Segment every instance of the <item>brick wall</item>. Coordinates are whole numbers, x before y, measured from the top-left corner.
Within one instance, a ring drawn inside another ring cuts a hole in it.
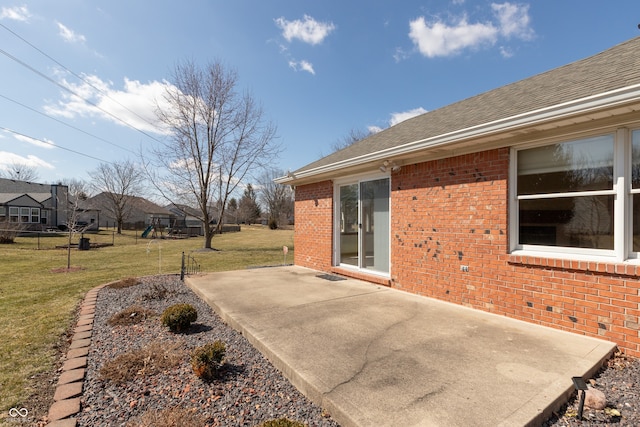
[[[333,213],[333,185],[330,180],[317,183],[296,187],[295,194],[295,216],[296,220],[294,236],[295,245],[294,258],[294,264],[323,271],[331,271],[333,243],[332,235]]]
[[[499,149],[403,167],[399,173],[392,175],[392,229],[391,233],[392,287],[543,325],[613,341],[630,355],[640,356],[639,318],[640,314],[640,269],[634,266],[512,256],[508,254],[508,187],[509,149]]]
[[[406,166],[391,176],[391,287],[530,322],[613,341],[629,355],[640,357],[640,268],[632,265],[558,260],[545,258],[512,256],[508,252],[508,187],[509,149],[499,149]],[[332,265],[332,183],[326,182],[296,187],[295,264],[325,271],[339,271]]]

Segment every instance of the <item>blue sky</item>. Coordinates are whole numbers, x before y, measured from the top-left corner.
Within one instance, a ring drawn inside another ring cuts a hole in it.
[[[41,183],[73,178],[86,180],[101,161],[137,159],[137,152],[147,150],[162,136],[154,126],[154,106],[176,64],[187,59],[202,64],[217,60],[238,71],[240,89],[248,89],[263,107],[268,118],[276,124],[283,151],[277,168],[294,170],[330,153],[331,145],[356,129],[377,131],[420,112],[429,111],[591,55],[640,35],[640,2],[633,0],[598,1],[592,0],[542,0],[526,2],[459,0],[388,1],[286,0],[169,0],[104,1],[70,0],[8,1],[0,9],[0,170],[16,162],[37,168]],[[80,98],[63,89],[71,88]]]

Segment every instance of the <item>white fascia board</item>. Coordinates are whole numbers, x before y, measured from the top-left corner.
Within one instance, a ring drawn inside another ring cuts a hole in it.
[[[440,135],[433,137],[415,141],[398,146],[311,169],[289,176],[281,177],[274,181],[280,184],[289,184],[299,179],[306,178],[335,171],[369,162],[388,159],[395,156],[410,154],[415,152],[450,144],[457,141],[466,140],[539,124],[573,115],[616,106],[621,104],[640,99],[640,84],[638,84],[576,100],[540,109],[514,116]]]

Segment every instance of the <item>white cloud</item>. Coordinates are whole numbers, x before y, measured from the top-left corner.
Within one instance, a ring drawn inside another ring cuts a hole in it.
[[[485,44],[494,44],[497,38],[498,29],[490,23],[484,24],[480,23],[472,24],[467,23],[466,17],[461,18],[457,23],[451,26],[441,21],[427,23],[424,17],[420,17],[415,20],[410,22],[410,31],[409,36],[422,54],[430,58],[440,56],[448,56],[456,54],[462,50],[468,48],[476,48]]]
[[[402,112],[396,112],[392,113],[388,123],[389,127],[393,126],[404,121],[422,114],[429,112],[422,107],[418,107],[413,109]],[[371,125],[367,127],[370,134],[374,134],[382,131],[386,128],[374,125]]]
[[[512,50],[507,47],[503,46],[500,46],[500,51],[501,55],[505,58],[510,58],[514,55],[512,51]]]
[[[315,75],[315,71],[312,64],[309,62],[305,60],[298,61],[292,60],[289,61],[289,66],[296,71],[304,71],[308,72],[313,75]]]
[[[491,6],[499,21],[500,25],[500,33],[505,37],[515,37],[524,40],[531,40],[534,36],[534,32],[530,25],[529,5],[520,5],[508,3],[499,4],[493,3]]]
[[[4,151],[0,151],[0,169],[5,170],[9,170],[10,167],[17,164],[23,165],[34,168],[44,168],[54,170],[54,166],[36,156],[32,155],[28,155],[24,157],[14,153]]]
[[[63,79],[61,83],[70,89],[74,94],[63,92],[60,100],[55,104],[44,105],[45,113],[69,119],[77,117],[97,117],[111,121],[121,126],[125,126],[124,122],[137,129],[158,134],[167,133],[163,125],[157,121],[156,112],[158,105],[162,106],[169,83],[154,81],[147,83],[143,83],[125,78],[123,89],[115,89],[112,82],[102,80],[94,75],[84,75],[84,80],[76,84],[70,83]]]
[[[50,140],[46,139],[40,140],[29,137],[29,136],[15,134],[14,136],[17,140],[25,142],[41,148],[51,149],[55,148],[55,144]]]
[[[399,123],[419,115],[423,114],[427,112],[423,107],[417,107],[419,108],[412,109],[404,112],[400,112],[392,113],[390,121],[389,123],[391,127]]]
[[[59,34],[66,42],[71,43],[83,43],[87,41],[84,35],[75,32],[59,22],[57,23],[59,30]]]
[[[27,6],[17,6],[15,7],[3,7],[0,11],[0,19],[8,19],[25,22],[32,16],[28,10]]]
[[[275,22],[278,27],[282,29],[282,34],[285,39],[290,42],[294,39],[297,39],[309,44],[314,45],[322,43],[325,38],[336,28],[334,24],[330,22],[319,22],[307,15],[304,15],[303,20],[297,20],[289,21],[282,17],[275,19]]]
[[[517,38],[523,40],[530,40],[536,35],[531,26],[528,4],[515,4],[506,2],[500,4],[492,2],[491,7],[495,21],[470,23],[465,15],[447,23],[439,18],[428,22],[422,15],[409,23],[410,30],[409,36],[414,45],[422,55],[430,58],[451,56],[457,54],[466,49],[477,49],[484,46],[494,46],[501,36],[506,39]],[[511,50],[503,46],[500,51],[505,58],[512,55]],[[394,57],[397,61],[404,58],[399,49]]]

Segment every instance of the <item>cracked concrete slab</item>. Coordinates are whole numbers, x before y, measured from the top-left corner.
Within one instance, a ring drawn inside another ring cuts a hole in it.
[[[327,409],[342,426],[497,426],[513,426],[539,423],[566,400],[573,389],[571,376],[591,377],[616,347],[612,343],[526,323],[352,279],[334,282],[317,277],[322,273],[299,267],[272,268],[215,273],[187,278],[186,283],[218,312],[227,322],[240,331],[311,400]]]

